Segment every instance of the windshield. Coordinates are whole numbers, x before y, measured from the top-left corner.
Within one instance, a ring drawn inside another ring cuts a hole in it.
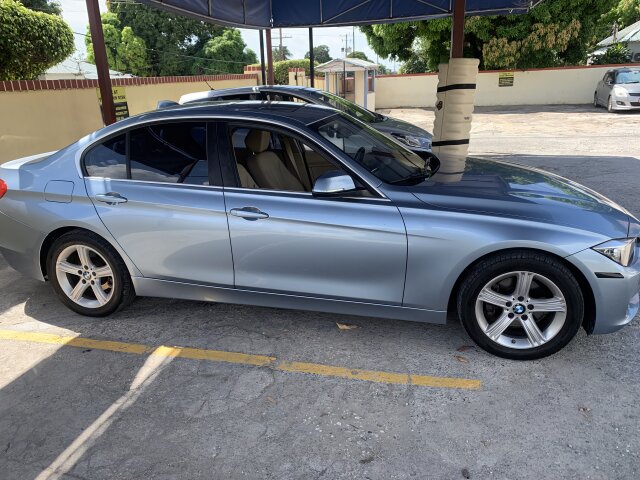
[[[625,70],[617,72],[616,78],[616,84],[625,84],[640,83],[640,70]]]
[[[374,123],[383,121],[385,117],[376,113],[370,111],[350,101],[336,95],[326,92],[316,94],[320,100],[320,101],[348,114],[366,123]]]
[[[386,183],[399,183],[423,180],[426,175],[426,168],[425,161],[421,157],[372,128],[359,124],[343,114],[336,114],[309,125],[310,130],[315,131],[379,179]]]

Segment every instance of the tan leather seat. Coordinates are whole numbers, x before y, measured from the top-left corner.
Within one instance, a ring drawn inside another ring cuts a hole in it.
[[[289,191],[305,191],[302,184],[287,168],[282,160],[274,152],[268,151],[270,138],[270,132],[267,131],[254,129],[249,132],[245,139],[245,145],[254,154],[246,160],[248,171],[260,188]]]
[[[243,188],[248,188],[255,189],[259,188],[255,181],[244,166],[240,164],[237,165],[240,181],[240,186]]]

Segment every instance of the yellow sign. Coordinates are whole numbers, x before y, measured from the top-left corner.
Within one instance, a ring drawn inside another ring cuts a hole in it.
[[[126,91],[124,86],[112,86],[112,94],[114,102],[116,118],[117,121],[124,119],[129,117],[128,104],[126,95]],[[101,93],[99,88],[97,88],[97,94],[100,106],[102,110],[102,102]]]
[[[500,72],[499,75],[499,87],[510,87],[514,86],[514,77],[515,77],[513,72]]]

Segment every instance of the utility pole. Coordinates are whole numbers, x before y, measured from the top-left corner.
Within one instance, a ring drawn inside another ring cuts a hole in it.
[[[98,75],[98,82],[102,104],[102,114],[105,125],[109,125],[116,122],[115,108],[112,91],[103,32],[99,8],[97,0],[86,0],[88,13],[90,30],[93,46],[96,67]]]
[[[353,26],[352,37],[352,52],[355,52],[355,26]]]
[[[283,41],[282,28],[279,28],[279,51],[280,59],[281,61],[285,60],[284,56],[283,47]]]

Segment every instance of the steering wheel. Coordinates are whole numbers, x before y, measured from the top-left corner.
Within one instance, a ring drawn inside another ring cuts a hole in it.
[[[360,147],[357,151],[354,157],[354,161],[360,164],[361,164],[364,158],[366,151],[364,147]]]

